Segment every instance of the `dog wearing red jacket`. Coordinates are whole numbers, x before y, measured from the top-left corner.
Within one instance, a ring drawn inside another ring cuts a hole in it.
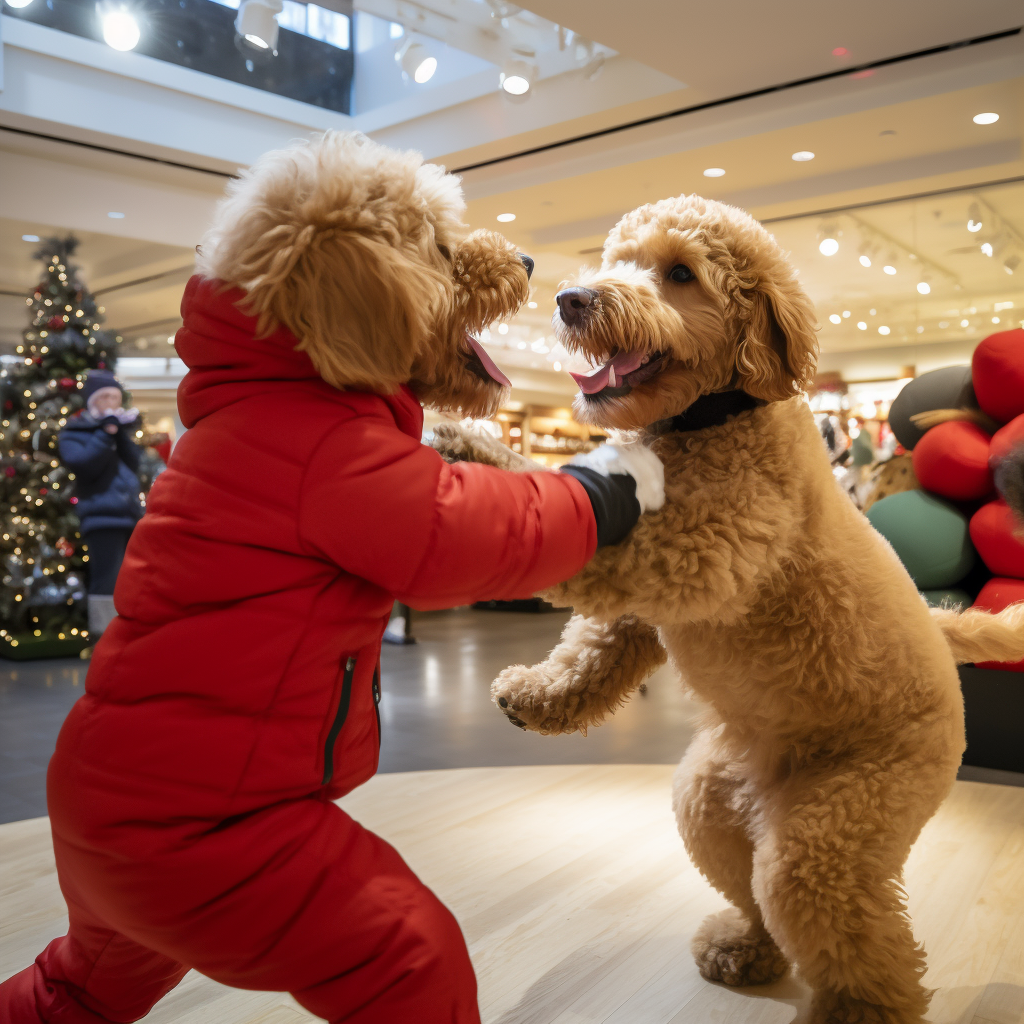
[[[7,1024],[128,1022],[139,1019],[192,968],[230,986],[287,991],[320,1018],[357,1024],[477,1024],[474,972],[456,921],[389,845],[354,822],[333,801],[374,775],[379,755],[380,640],[394,599],[425,608],[530,595],[576,574],[595,552],[609,503],[594,502],[586,477],[549,473],[515,475],[485,466],[448,464],[421,442],[422,402],[479,415],[494,410],[508,382],[471,334],[516,310],[527,295],[531,262],[497,234],[465,234],[458,180],[411,153],[396,153],[357,135],[332,133],[266,156],[229,186],[185,292],[176,349],[189,368],[177,398],[186,431],[154,489],[128,549],[115,594],[118,615],[96,647],[83,695],[63,726],[48,776],[48,799],[60,882],[71,926],[24,971],[0,985],[0,1020]],[[641,510],[630,489],[626,531]]]

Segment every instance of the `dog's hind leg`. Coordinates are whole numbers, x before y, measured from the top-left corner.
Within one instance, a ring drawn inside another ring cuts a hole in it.
[[[764,835],[754,853],[754,891],[768,929],[814,991],[811,1024],[918,1024],[931,997],[920,981],[926,968],[923,950],[914,940],[901,882],[904,861],[919,831],[946,794],[956,773],[953,756],[923,766],[901,762],[850,764],[847,769],[794,775],[769,796],[763,823]]]
[[[697,734],[674,775],[673,804],[680,833],[691,859],[709,882],[735,906],[708,917],[697,931],[691,948],[702,977],[732,985],[751,985],[775,981],[787,971],[787,961],[766,929],[751,888],[754,848],[750,832],[753,809],[739,763],[721,741],[719,729],[709,729]]]

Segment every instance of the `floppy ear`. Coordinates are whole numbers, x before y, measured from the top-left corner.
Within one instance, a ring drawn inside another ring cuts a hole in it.
[[[410,379],[413,361],[434,330],[436,319],[452,300],[452,282],[413,251],[407,252],[381,239],[354,231],[319,225],[299,226],[284,224],[267,231],[245,255],[243,265],[237,267],[237,279],[250,281],[242,306],[249,314],[258,316],[260,333],[269,333],[279,323],[298,338],[298,349],[307,352],[321,377],[335,387],[391,392]]]
[[[810,301],[793,279],[781,285],[771,280],[761,280],[753,293],[749,313],[742,331],[737,355],[736,370],[740,386],[751,395],[769,402],[784,400],[811,386],[817,365],[818,345],[816,334],[816,318]]]

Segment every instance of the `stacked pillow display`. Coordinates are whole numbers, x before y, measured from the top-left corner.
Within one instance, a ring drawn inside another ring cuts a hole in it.
[[[888,539],[929,603],[976,607],[995,612],[1024,599],[1024,528],[996,491],[993,471],[1008,454],[1024,446],[1024,330],[1009,330],[990,335],[976,348],[971,366],[951,367],[925,374],[908,384],[893,403],[888,420],[896,437],[912,453],[913,467],[922,489],[885,497],[868,510],[869,521]],[[1024,670],[1024,663],[981,666]]]

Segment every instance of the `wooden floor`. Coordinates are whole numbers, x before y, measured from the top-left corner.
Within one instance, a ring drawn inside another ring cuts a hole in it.
[[[784,1024],[802,1018],[807,1006],[807,990],[791,976],[768,989],[732,990],[702,981],[689,957],[689,939],[704,915],[724,905],[687,861],[668,806],[671,767],[607,765],[468,769],[381,775],[342,803],[353,815],[397,845],[425,881],[453,908],[466,932],[479,977],[483,1018],[487,1024],[704,1024]],[[927,827],[911,856],[906,881],[917,934],[929,953],[928,984],[937,989],[929,1018],[939,1024],[1019,1024],[1024,1021],[1024,789],[960,781],[939,814]],[[51,937],[62,933],[66,923],[53,869],[45,818],[0,826],[0,979],[25,966]],[[312,1019],[285,995],[231,991],[193,973],[145,1019],[152,1024],[296,1024]]]

